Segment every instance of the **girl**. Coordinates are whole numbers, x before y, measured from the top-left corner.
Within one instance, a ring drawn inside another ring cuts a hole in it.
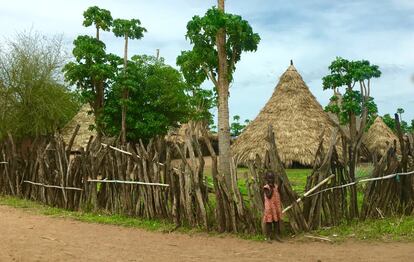
[[[281,239],[279,238],[280,232],[280,223],[282,216],[282,211],[280,197],[278,190],[278,186],[275,182],[275,174],[269,170],[265,175],[265,180],[266,184],[264,187],[264,212],[263,221],[265,224],[265,228],[267,240],[269,241],[273,238],[281,243]]]

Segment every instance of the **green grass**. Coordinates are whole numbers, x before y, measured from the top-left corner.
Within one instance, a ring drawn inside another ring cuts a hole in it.
[[[173,223],[163,220],[153,220],[117,215],[113,215],[101,212],[100,213],[68,211],[63,209],[50,207],[36,202],[12,197],[0,196],[0,205],[5,205],[13,207],[25,209],[33,213],[57,217],[68,218],[80,221],[92,223],[107,224],[144,229],[149,231],[168,232],[175,230],[179,232],[188,234],[201,233],[206,234],[204,230],[200,228],[192,228],[185,226],[176,229]],[[403,217],[361,221],[345,222],[338,226],[311,232],[309,234],[329,237],[331,240],[340,242],[347,239],[387,241],[414,241],[414,216],[409,217]],[[299,194],[303,194],[306,183],[307,176],[311,173],[311,169],[287,169],[287,174],[294,190]],[[238,168],[239,179],[238,184],[242,194],[247,197],[246,181],[243,174],[248,170],[244,168]],[[263,235],[242,234],[232,235],[244,239],[263,241]],[[358,178],[366,177],[372,167],[367,166],[358,168],[357,173]],[[213,215],[213,209],[215,205],[215,194],[209,194],[209,215]],[[228,236],[230,234],[222,234],[212,231],[206,235],[220,237]],[[210,187],[214,187],[211,176],[207,176],[207,181]],[[361,203],[363,195],[360,188],[358,194],[358,202]]]
[[[222,237],[237,237],[243,239],[257,241],[264,241],[264,236],[257,234],[247,234],[241,233],[237,234],[221,233],[214,231],[206,232],[204,229],[197,227],[182,226],[178,228],[173,223],[163,220],[153,219],[152,220],[134,217],[130,217],[116,214],[109,214],[101,212],[93,213],[95,212],[69,211],[64,209],[51,207],[45,205],[34,201],[8,196],[0,196],[0,205],[3,205],[23,209],[28,212],[59,218],[73,219],[74,220],[90,223],[116,225],[126,227],[143,229],[148,231],[165,233],[176,232],[188,234],[202,234],[207,236]]]
[[[129,227],[133,227],[145,229],[150,231],[169,232],[175,228],[175,224],[160,220],[148,220],[139,218],[135,218],[119,215],[110,215],[103,213],[98,213],[74,211],[70,211],[58,208],[51,207],[29,200],[6,196],[0,196],[0,205],[4,205],[22,209],[39,214],[55,217],[68,218],[80,221],[92,223],[107,224]]]
[[[293,189],[296,193],[301,194],[303,195],[306,184],[307,176],[311,175],[312,169],[286,169],[287,174],[290,181]]]
[[[366,240],[387,241],[414,241],[414,216],[405,216],[401,217],[395,217],[380,219],[372,219],[364,221],[355,221],[342,224],[338,226],[326,229],[322,229],[314,232],[319,234],[319,235],[328,237],[332,240],[337,241],[342,241],[348,239]]]
[[[309,234],[327,237],[335,242],[340,242],[348,239],[382,241],[414,241],[414,216],[409,217],[399,217],[362,221],[356,221],[349,223],[344,223],[339,226],[310,232]],[[113,215],[102,213],[68,211],[63,209],[50,207],[44,205],[36,202],[18,198],[5,196],[0,196],[0,205],[4,205],[23,209],[32,213],[61,218],[73,219],[84,222],[115,225],[119,226],[144,229],[149,231],[162,232],[170,232],[175,229],[175,225],[167,221],[159,220],[150,220],[119,215]],[[244,239],[258,241],[264,241],[263,235],[257,234],[220,234],[214,231],[206,232],[200,228],[192,228],[184,226],[175,230],[178,232],[188,234],[203,234],[208,236],[221,237],[235,236]],[[298,237],[303,241],[308,241],[308,239]]]

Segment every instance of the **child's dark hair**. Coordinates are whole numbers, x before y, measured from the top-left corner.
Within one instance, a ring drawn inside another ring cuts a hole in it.
[[[266,182],[274,182],[275,180],[275,175],[273,171],[270,170],[266,171],[266,172],[264,177]]]

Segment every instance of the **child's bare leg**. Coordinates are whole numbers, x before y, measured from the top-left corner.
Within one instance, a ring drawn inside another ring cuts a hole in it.
[[[266,237],[267,241],[271,241],[272,237],[272,223],[270,222],[269,224],[267,221],[265,226],[266,232]]]
[[[281,242],[282,242],[281,238],[280,237],[280,221],[276,221],[278,222],[273,222],[273,234],[276,241]]]

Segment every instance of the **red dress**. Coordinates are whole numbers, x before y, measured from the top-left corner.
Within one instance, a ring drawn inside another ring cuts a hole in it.
[[[276,222],[282,219],[282,211],[280,197],[277,186],[276,184],[273,188],[273,193],[271,198],[270,199],[266,197],[266,194],[264,194],[264,212],[263,221],[267,223]],[[269,185],[265,185],[264,188],[267,189],[272,190],[272,189]]]

